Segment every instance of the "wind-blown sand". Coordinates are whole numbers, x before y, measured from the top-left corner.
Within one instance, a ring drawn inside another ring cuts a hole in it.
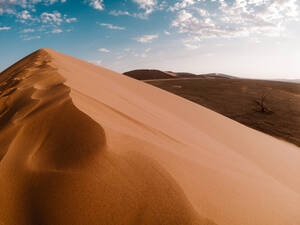
[[[0,74],[0,225],[161,225],[205,225],[209,224],[228,225],[300,225],[300,151],[297,147],[246,127],[223,116],[191,102],[162,90],[111,71],[49,49],[41,49]]]

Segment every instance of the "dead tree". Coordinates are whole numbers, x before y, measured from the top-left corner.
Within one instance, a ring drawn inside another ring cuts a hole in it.
[[[270,113],[272,112],[271,109],[267,107],[266,102],[266,101],[268,94],[269,96],[270,90],[266,90],[268,91],[263,92],[260,97],[259,99],[255,100],[255,102],[259,108],[259,110],[258,111],[262,113]]]

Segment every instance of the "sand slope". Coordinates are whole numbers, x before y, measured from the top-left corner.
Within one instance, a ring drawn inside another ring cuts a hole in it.
[[[191,224],[248,225],[300,225],[300,153],[299,148],[248,128],[205,108],[149,85],[49,49],[41,49],[0,74],[0,224],[9,225],[72,225],[102,224],[109,225],[134,224],[165,225],[172,224],[187,225]]]

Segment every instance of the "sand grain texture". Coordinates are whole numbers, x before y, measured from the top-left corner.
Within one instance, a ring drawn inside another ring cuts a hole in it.
[[[300,162],[300,153],[299,148],[248,128],[210,110],[154,87],[119,74],[49,49],[42,49],[30,55],[0,74],[0,224],[7,225],[130,225],[207,225],[211,224],[226,225],[300,225],[300,220]]]

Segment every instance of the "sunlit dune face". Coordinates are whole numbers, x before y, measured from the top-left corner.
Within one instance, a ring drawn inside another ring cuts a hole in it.
[[[156,162],[133,149],[126,149],[123,145],[118,146],[118,155],[107,144],[107,139],[103,127],[80,110],[73,104],[70,94],[70,88],[64,84],[65,79],[49,64],[52,60],[47,50],[39,50],[2,74],[1,98],[2,110],[0,119],[1,127],[0,139],[5,141],[1,143],[0,186],[6,190],[4,195],[0,194],[0,221],[7,225],[18,224],[22,225],[55,224],[75,225],[90,224],[147,224],[151,225],[162,224],[170,225],[177,224],[196,225],[213,224],[210,220],[199,217],[188,201],[180,188],[170,175]]]
[[[7,225],[81,225],[85,224],[94,225],[102,224],[111,225],[244,225],[262,224],[275,225],[296,224],[300,223],[299,208],[300,181],[296,178],[300,171],[300,152],[298,147],[251,129],[197,104],[142,82],[49,49],[41,49],[0,74],[1,95],[0,138],[1,159],[0,164],[0,223]]]

